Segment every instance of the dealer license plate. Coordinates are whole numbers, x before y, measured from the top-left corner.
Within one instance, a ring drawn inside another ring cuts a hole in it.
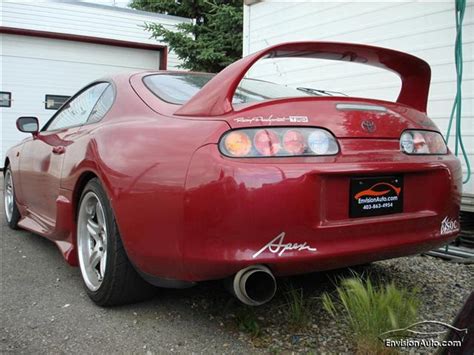
[[[403,212],[403,176],[398,175],[396,176],[369,177],[351,178],[350,183],[350,199],[349,203],[350,209],[349,213],[350,217],[363,217],[384,215]]]

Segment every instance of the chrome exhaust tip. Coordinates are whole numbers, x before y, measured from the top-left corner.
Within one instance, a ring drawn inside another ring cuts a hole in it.
[[[268,267],[261,265],[253,265],[238,271],[232,280],[230,291],[243,303],[250,306],[258,306],[268,302],[274,297],[277,288],[276,281],[274,276]]]

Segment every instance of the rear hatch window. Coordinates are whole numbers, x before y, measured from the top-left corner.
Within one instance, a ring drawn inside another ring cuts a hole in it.
[[[173,74],[156,74],[147,76],[143,79],[146,87],[162,100],[171,104],[182,105],[198,92],[202,87],[214,77],[214,74],[179,73]],[[234,104],[250,103],[273,99],[291,97],[303,97],[314,96],[317,94],[308,91],[289,87],[267,81],[255,79],[243,79],[236,91],[233,100]]]

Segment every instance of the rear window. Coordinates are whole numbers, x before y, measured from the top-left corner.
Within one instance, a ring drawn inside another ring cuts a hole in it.
[[[194,95],[209,81],[215,76],[213,74],[177,73],[175,74],[158,74],[146,76],[144,82],[148,89],[161,99],[167,102],[180,105],[185,103]],[[237,89],[233,99],[233,104],[256,102],[271,99],[290,97],[314,96],[314,94],[305,91],[266,81],[254,79],[243,79]]]

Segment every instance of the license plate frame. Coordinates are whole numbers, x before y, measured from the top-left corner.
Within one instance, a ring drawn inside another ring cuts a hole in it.
[[[403,175],[390,175],[386,176],[354,177],[350,178],[349,214],[351,218],[369,217],[387,215],[403,212],[403,195],[404,191],[403,180]]]

